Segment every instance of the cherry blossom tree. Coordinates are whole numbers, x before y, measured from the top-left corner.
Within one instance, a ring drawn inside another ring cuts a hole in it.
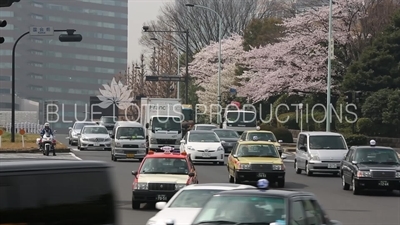
[[[219,46],[217,42],[213,42],[195,55],[193,60],[190,64],[189,69],[191,78],[195,78],[195,83],[203,90],[198,92],[200,103],[204,104],[211,103],[217,103],[218,65],[218,56]],[[221,78],[221,91],[225,91],[222,88],[223,87],[228,89],[234,85],[235,77],[236,77],[235,72],[236,64],[240,62],[244,53],[242,45],[243,37],[237,34],[232,34],[231,36],[221,41],[222,55]]]
[[[271,96],[283,93],[306,92],[326,92],[326,87],[328,48],[328,23],[329,7],[325,6],[317,9],[307,11],[285,20],[283,24],[287,32],[284,38],[281,39],[279,43],[274,44],[270,44],[260,48],[255,48],[244,54],[242,61],[250,70],[245,72],[240,78],[243,80],[239,89],[240,94],[248,96],[254,101],[259,101],[267,99]],[[332,89],[336,90],[338,82],[340,82],[346,64],[349,60],[348,53],[349,49],[345,48],[350,44],[360,31],[359,24],[360,19],[367,17],[367,9],[368,5],[362,0],[336,0],[333,9],[333,37],[335,45],[335,52],[339,53],[334,61],[334,68],[332,72],[332,78],[333,82]]]

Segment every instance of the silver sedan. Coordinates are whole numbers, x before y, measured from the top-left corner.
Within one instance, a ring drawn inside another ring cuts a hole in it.
[[[111,139],[107,130],[104,126],[94,125],[90,125],[88,126],[84,126],[78,140],[78,149],[83,150],[87,149],[94,150],[111,150]]]

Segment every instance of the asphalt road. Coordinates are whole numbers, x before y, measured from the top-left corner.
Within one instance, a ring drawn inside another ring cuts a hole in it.
[[[324,208],[332,219],[339,220],[345,225],[400,225],[400,194],[398,193],[391,195],[381,192],[368,192],[360,196],[355,196],[349,191],[342,190],[340,178],[327,175],[323,175],[312,177],[308,177],[304,174],[300,175],[295,174],[292,161],[293,156],[289,156],[285,163],[287,169],[286,178],[286,188],[311,192],[315,194]],[[117,204],[119,216],[121,224],[126,225],[145,224],[149,218],[156,214],[157,211],[151,206],[144,205],[142,210],[131,210],[131,189],[133,178],[131,174],[131,170],[137,170],[139,163],[135,161],[115,162],[111,161],[110,152],[92,151],[79,151],[75,148],[71,149],[75,155],[83,160],[98,160],[105,161],[114,166],[113,173],[115,188],[117,192]],[[219,182],[228,182],[228,178],[226,166],[202,165],[196,165],[200,183]],[[59,141],[65,142],[58,135]]]

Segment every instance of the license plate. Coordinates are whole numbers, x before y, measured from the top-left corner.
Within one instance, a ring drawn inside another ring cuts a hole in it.
[[[133,154],[127,154],[126,157],[129,158],[134,158],[135,155]]]
[[[266,174],[264,173],[258,173],[257,176],[259,178],[266,178]]]
[[[379,184],[379,186],[389,186],[389,182],[385,181],[380,181]]]
[[[156,200],[161,201],[167,201],[167,196],[165,195],[157,195],[156,198]]]
[[[328,164],[328,168],[337,168],[337,164]]]
[[[100,146],[100,144],[98,143],[94,143],[95,148],[96,147]]]
[[[202,156],[207,158],[211,157],[211,154],[209,153],[203,153]]]

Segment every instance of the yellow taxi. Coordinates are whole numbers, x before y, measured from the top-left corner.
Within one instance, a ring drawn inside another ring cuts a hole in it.
[[[259,179],[268,179],[271,184],[276,182],[278,187],[284,187],[285,183],[285,167],[282,159],[286,159],[286,155],[280,155],[274,143],[269,141],[259,141],[256,136],[253,141],[242,141],[238,143],[229,156],[227,165],[229,176],[229,183],[248,184],[256,184]]]
[[[280,155],[282,155],[283,150],[280,144],[281,142],[282,144],[282,140],[277,140],[273,132],[264,130],[260,130],[260,129],[259,125],[256,129],[257,130],[252,130],[244,131],[240,137],[238,141],[240,142],[243,141],[252,141],[256,136],[259,141],[268,141],[273,143],[279,152]]]

